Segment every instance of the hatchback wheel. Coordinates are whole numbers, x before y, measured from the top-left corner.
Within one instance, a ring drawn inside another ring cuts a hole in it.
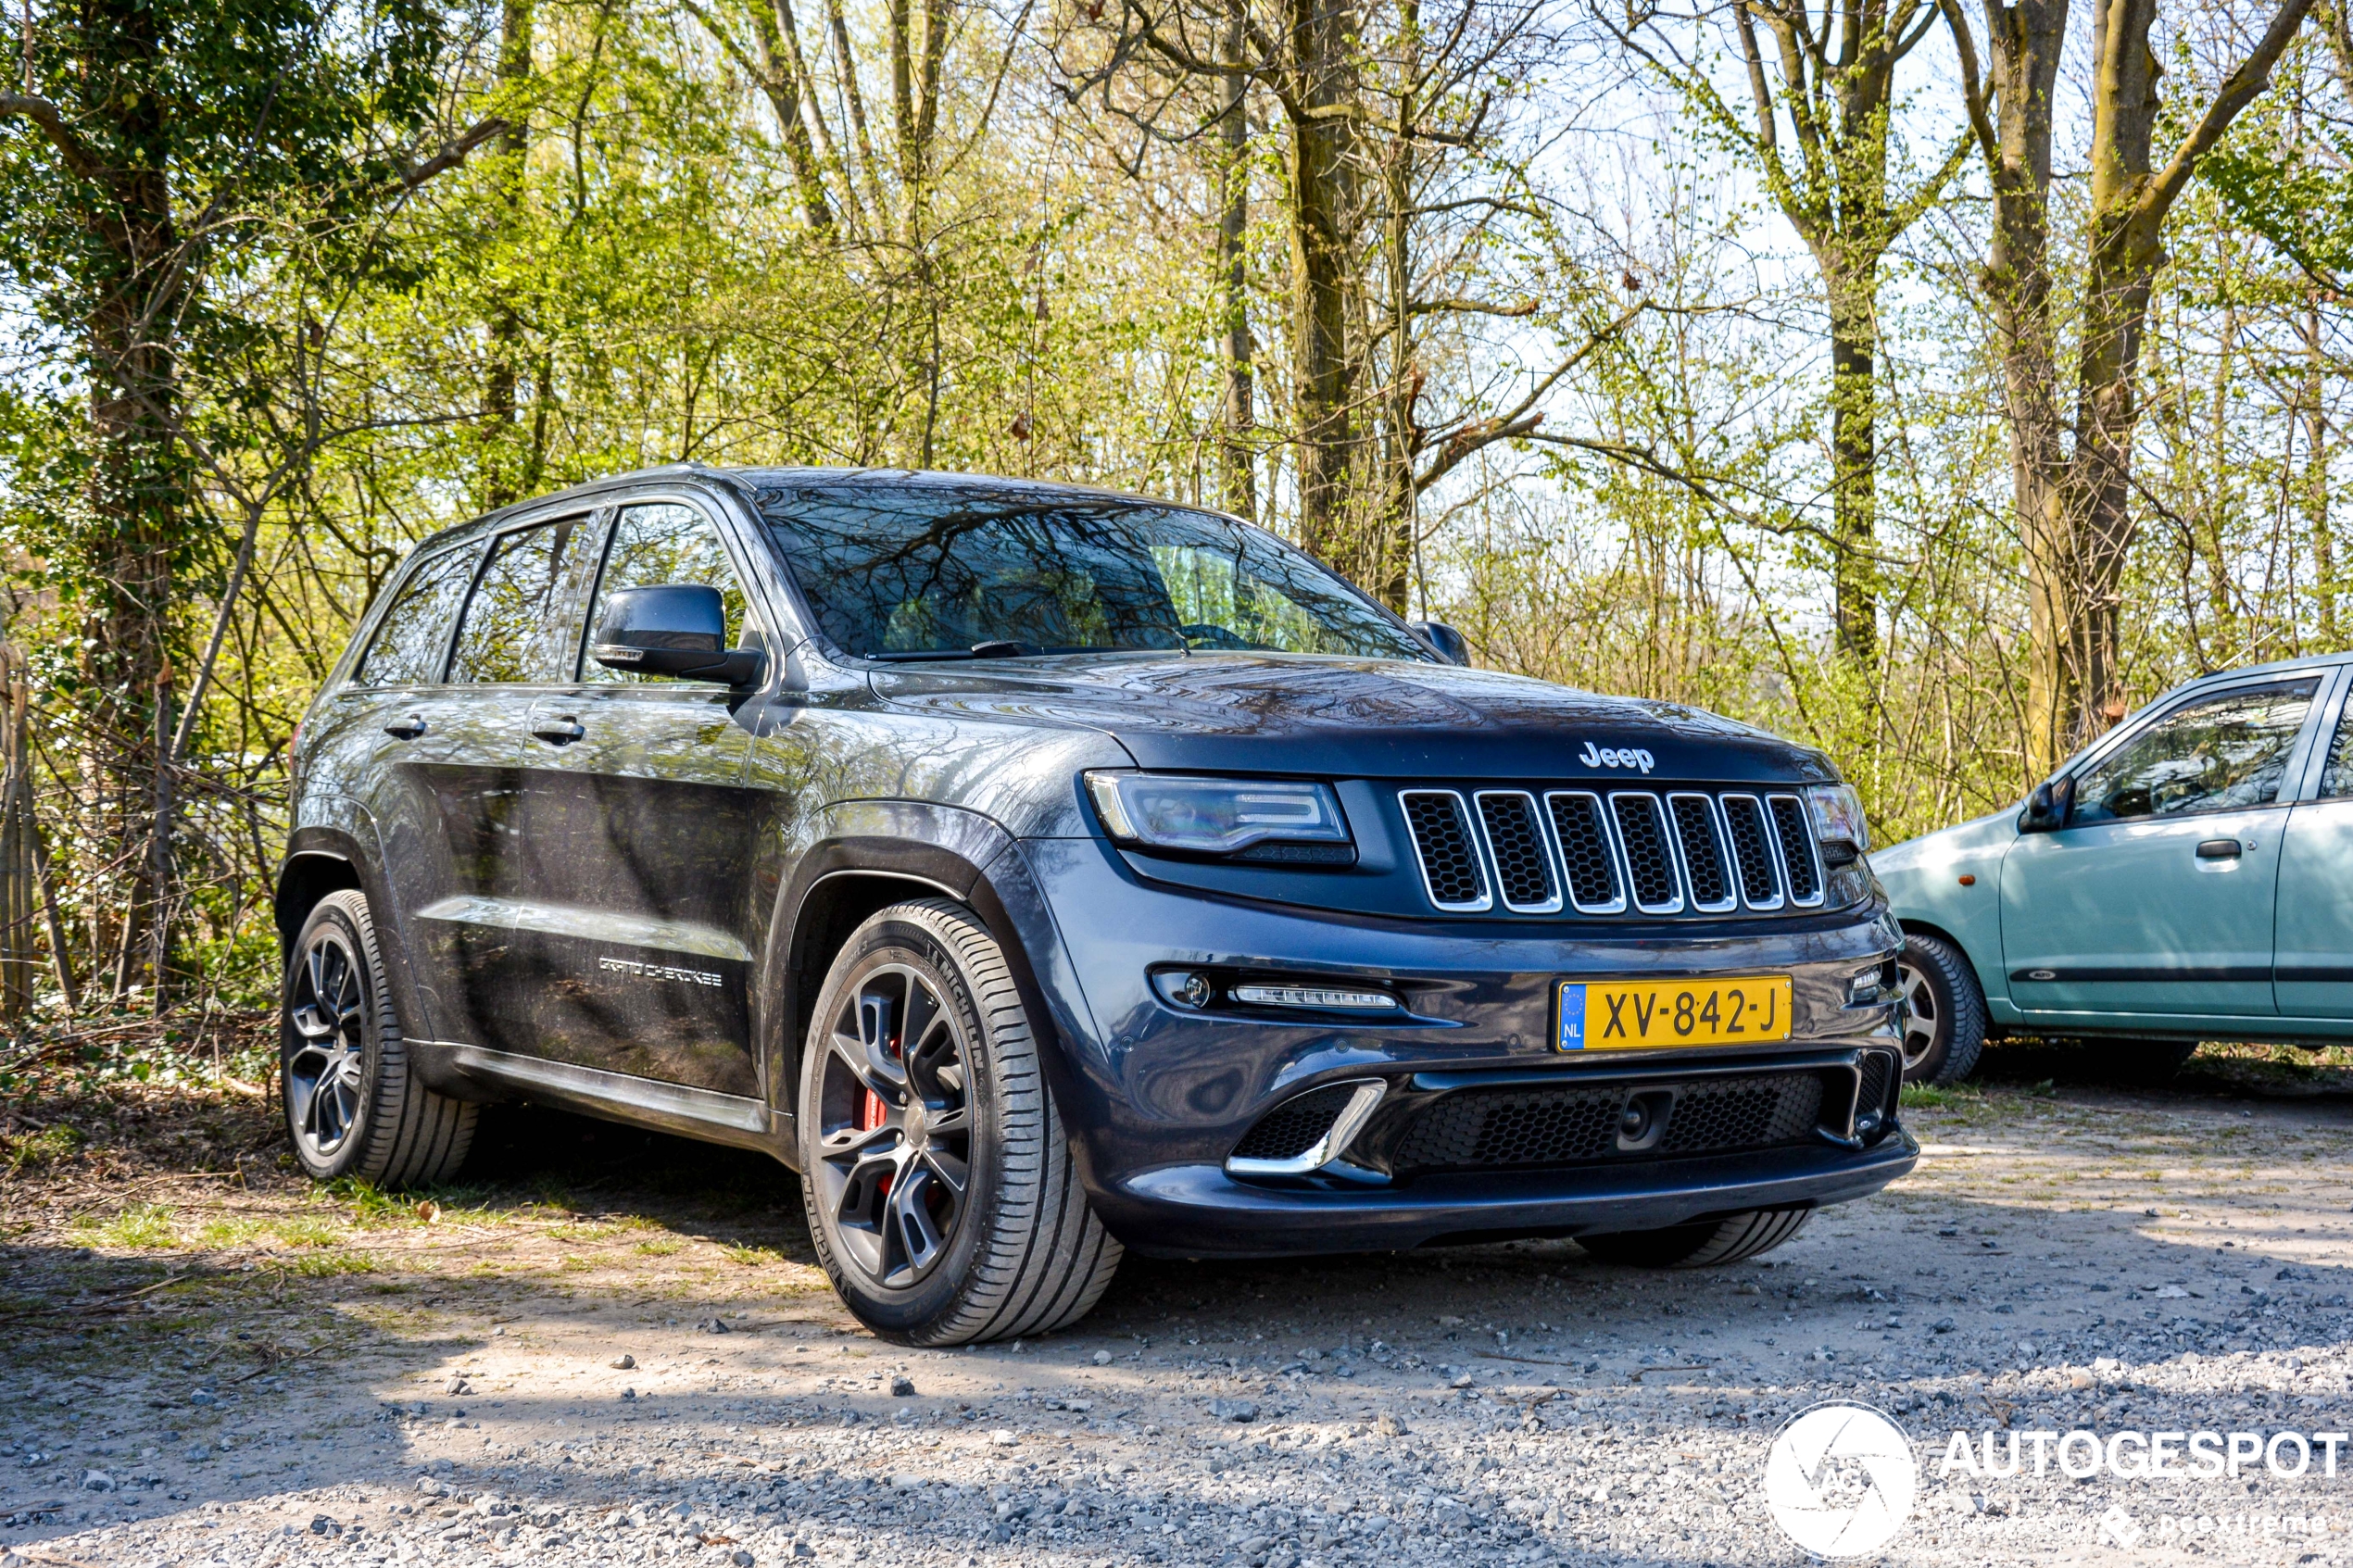
[[[1797,1236],[1812,1211],[1805,1209],[1750,1210],[1726,1218],[1651,1230],[1580,1236],[1575,1239],[1585,1251],[1602,1261],[1653,1268],[1700,1268],[1732,1263],[1768,1252]]]
[[[849,1308],[875,1333],[898,1342],[936,1347],[1051,1332],[1079,1321],[1107,1288],[1123,1252],[1088,1207],[1041,1070],[1038,1029],[1024,1007],[1001,949],[970,909],[943,899],[898,904],[868,919],[837,955],[820,996],[803,1056],[798,1115],[805,1209],[819,1258]]]
[[[475,1125],[477,1107],[432,1092],[414,1079],[404,1037],[392,1010],[381,951],[365,897],[355,890],[331,892],[311,910],[293,947],[282,994],[282,1098],[294,1149],[304,1169],[316,1179],[355,1177],[390,1186],[429,1185],[453,1176],[466,1156]]]
[[[1902,1047],[1905,1082],[1935,1085],[1956,1084],[1969,1077],[1978,1066],[1987,1030],[1987,1009],[1973,966],[1960,948],[1940,937],[1917,933],[1909,935],[1898,961],[1900,989],[1906,1006]]]

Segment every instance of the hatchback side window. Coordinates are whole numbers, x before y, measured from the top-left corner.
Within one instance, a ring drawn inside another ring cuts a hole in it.
[[[616,521],[587,623],[592,637],[610,595],[617,589],[673,584],[707,585],[720,590],[724,601],[727,646],[762,646],[755,618],[749,616],[747,597],[714,523],[696,508],[679,503],[650,503],[623,508]],[[582,671],[584,680],[601,683],[637,682],[661,679],[633,671],[609,669],[589,660]]]
[[[382,686],[427,684],[438,681],[450,622],[478,555],[478,548],[454,548],[419,563],[397,591],[352,676],[355,685]]]
[[[2070,824],[2259,807],[2276,800],[2288,759],[2320,683],[2314,679],[2241,689],[2194,701],[2163,717],[2079,776]]]
[[[571,634],[576,608],[576,562],[591,533],[573,517],[498,535],[469,601],[448,672],[451,682],[524,684],[555,684],[568,680],[576,650]]]
[[[2347,702],[2338,721],[2319,789],[2319,796],[2323,798],[2353,797],[2353,702]]]

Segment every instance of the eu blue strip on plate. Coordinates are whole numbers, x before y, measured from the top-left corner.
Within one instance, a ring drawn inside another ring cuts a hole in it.
[[[1584,1049],[1585,985],[1563,983],[1558,988],[1557,1014],[1558,1020],[1557,1048],[1565,1052]]]

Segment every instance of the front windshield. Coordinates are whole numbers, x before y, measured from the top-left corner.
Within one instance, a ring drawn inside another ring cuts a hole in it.
[[[852,656],[884,659],[968,656],[978,646],[992,654],[1125,650],[1255,650],[1428,660],[1433,657],[1403,626],[1312,558],[1264,533],[1206,514],[1114,499],[974,486],[863,484],[797,486],[762,491],[760,508],[827,638]]]

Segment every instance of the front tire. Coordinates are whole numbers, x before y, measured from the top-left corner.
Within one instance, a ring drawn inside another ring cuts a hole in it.
[[[321,1180],[352,1177],[392,1187],[436,1184],[454,1175],[466,1157],[476,1123],[477,1107],[432,1092],[415,1080],[404,1035],[391,1004],[382,953],[365,897],[355,889],[329,893],[312,909],[294,945],[282,992],[282,1101],[296,1156],[308,1174]]]
[[[1898,960],[1899,985],[1907,1008],[1902,1047],[1906,1084],[1947,1085],[1965,1081],[1978,1067],[1987,1031],[1988,1013],[1982,987],[1970,960],[1961,949],[1940,937],[1918,933],[1909,934]]]
[[[1692,1269],[1733,1263],[1768,1252],[1796,1236],[1810,1216],[1810,1209],[1749,1210],[1730,1217],[1651,1230],[1579,1236],[1575,1238],[1584,1250],[1601,1261],[1638,1267]]]
[[[946,1346],[1055,1332],[1082,1319],[1107,1288],[1124,1250],[1089,1209],[1041,1067],[1038,1029],[1021,1000],[1003,951],[971,909],[942,898],[887,907],[862,923],[835,959],[818,999],[803,1056],[798,1121],[805,1210],[817,1256],[849,1311],[883,1338],[917,1346]]]

